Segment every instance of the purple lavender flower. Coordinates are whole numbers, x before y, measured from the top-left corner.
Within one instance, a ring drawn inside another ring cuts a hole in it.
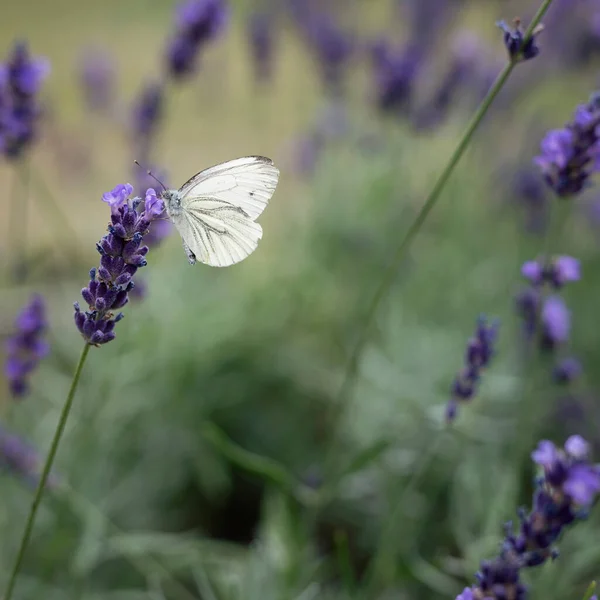
[[[570,327],[570,312],[561,297],[557,296],[551,296],[544,301],[541,313],[542,333],[542,344],[549,349],[553,349],[558,345],[566,343],[569,339]]]
[[[10,433],[0,425],[0,467],[17,476],[30,487],[35,488],[38,482],[42,464],[40,457],[35,449],[18,435]],[[58,485],[58,478],[51,473],[46,484],[48,490],[54,488]]]
[[[247,30],[250,49],[257,81],[262,82],[267,81],[271,77],[273,68],[274,48],[274,37],[275,31],[271,16],[267,11],[262,12],[255,12],[250,17]]]
[[[478,39],[469,34],[463,34],[457,38],[453,47],[451,61],[447,72],[429,102],[424,105],[416,114],[414,120],[415,127],[420,130],[433,128],[444,120],[456,96],[470,79],[476,75],[477,58],[480,52]]]
[[[544,181],[538,171],[530,168],[520,168],[514,175],[512,183],[512,196],[517,206],[523,209],[525,218],[525,229],[530,232],[537,233],[544,231],[546,229],[548,218],[548,204],[547,189]]]
[[[7,356],[5,367],[5,374],[7,378],[11,395],[15,398],[23,398],[29,391],[28,380],[42,358],[48,354],[49,348],[43,337],[47,329],[46,310],[44,299],[38,295],[34,295],[26,306],[20,312],[15,322],[16,333],[8,339],[6,344]]]
[[[528,261],[523,264],[521,271],[523,276],[536,286],[540,286],[547,283],[557,290],[561,288],[567,283],[579,281],[581,277],[579,260],[569,256],[564,255],[551,258],[550,264],[545,264],[543,260]]]
[[[589,462],[589,444],[580,436],[572,436],[565,442],[564,450],[558,449],[551,441],[541,441],[530,457],[542,468],[543,476],[537,479],[531,509],[528,513],[525,509],[519,509],[519,527],[515,533],[512,522],[505,524],[505,536],[499,555],[491,561],[482,562],[476,585],[465,589],[456,600],[472,600],[476,598],[509,598],[524,600],[527,590],[520,581],[521,569],[543,565],[548,559],[558,556],[553,546],[565,529],[577,521],[586,518],[588,510],[600,495],[600,466]]]
[[[151,248],[157,247],[172,231],[172,224],[167,215],[165,210],[150,223],[148,234],[144,238],[145,244]],[[142,190],[152,188],[156,185],[157,181],[149,175],[144,169],[136,168],[134,174],[136,178],[135,189]],[[155,166],[151,166],[150,170],[157,179],[167,185],[168,178],[165,171]],[[139,296],[142,291],[139,280],[133,291],[134,296]],[[141,203],[137,210],[140,212],[143,206]]]
[[[112,215],[113,214],[118,214],[119,210],[127,203],[129,197],[133,191],[133,187],[129,184],[119,184],[112,190],[103,194],[102,200],[110,205]]]
[[[82,290],[82,296],[88,306],[89,310],[83,312],[76,302],[74,318],[77,327],[88,344],[99,345],[107,343],[115,339],[114,326],[123,317],[122,313],[114,314],[115,310],[122,308],[128,301],[128,295],[134,286],[133,277],[139,268],[145,266],[148,247],[142,244],[143,239],[148,233],[149,226],[164,209],[161,200],[157,199],[154,189],[147,189],[143,212],[138,212],[137,208],[142,201],[140,197],[132,200],[122,198],[125,191],[131,192],[132,186],[126,184],[116,187],[110,192],[104,195],[103,199],[111,204],[111,221],[109,225],[109,233],[96,245],[101,257],[99,267],[91,269],[89,285]]]
[[[483,371],[489,364],[494,355],[499,325],[498,321],[488,322],[486,317],[481,316],[478,320],[475,335],[469,340],[465,356],[465,366],[458,374],[453,382],[451,396],[446,411],[446,422],[452,422],[456,417],[459,402],[469,402],[476,393],[479,380]]]
[[[540,167],[546,181],[559,197],[571,197],[581,192],[589,183],[589,177],[598,170],[600,164],[598,160],[600,152],[599,136],[600,128],[600,96],[593,95],[588,104],[578,107],[573,120],[562,129],[550,131],[543,139],[541,145],[542,154],[535,158],[535,163]]]
[[[167,65],[169,74],[175,79],[182,79],[194,72],[199,52],[204,45],[218,36],[225,28],[229,19],[229,11],[225,0],[189,0],[178,8],[176,16],[176,31],[169,45],[167,52]]]
[[[580,265],[579,261],[571,256],[555,256],[548,261],[541,259],[524,262],[521,271],[523,276],[531,282],[531,287],[524,289],[518,294],[516,304],[523,322],[523,328],[527,338],[531,339],[536,333],[540,332],[540,343],[543,348],[553,350],[568,341],[570,329],[570,313],[561,297],[557,295],[550,296],[545,298],[543,292],[545,285],[555,291],[562,289],[568,283],[577,281],[581,278]],[[578,376],[577,370],[563,369],[559,364],[554,374],[556,380],[564,383],[568,378]]]
[[[378,108],[384,112],[397,114],[408,113],[411,107],[416,80],[423,63],[424,51],[421,45],[415,44],[410,44],[401,49],[393,48],[387,41],[383,40],[374,45],[371,52],[374,71],[376,98]]]
[[[88,48],[82,55],[78,70],[79,79],[85,103],[90,110],[96,112],[105,112],[109,110],[113,103],[115,92],[115,69],[113,57],[105,50],[100,48]]]
[[[561,384],[567,384],[572,382],[580,376],[583,370],[582,366],[579,360],[573,357],[565,357],[557,362],[553,371],[553,377],[555,382]]]
[[[308,40],[314,50],[323,82],[327,90],[335,95],[340,94],[345,71],[354,50],[354,45],[349,35],[340,28],[330,15],[320,14],[314,14],[307,23],[305,28]]]
[[[472,588],[466,587],[456,598],[456,600],[475,600],[475,596],[473,592]]]
[[[39,58],[33,59],[30,55],[26,43],[17,43],[13,48],[0,80],[0,148],[7,158],[16,160],[35,139],[40,112],[37,97],[42,82],[49,72],[49,62],[45,59]]]
[[[501,21],[497,22],[497,26],[504,32],[504,43],[507,49],[511,61],[523,61],[531,59],[535,57],[539,54],[539,49],[536,38],[539,33],[543,30],[543,26],[538,25],[531,36],[526,41],[521,27],[521,23],[519,19],[515,19],[513,28],[510,28],[505,21]]]
[[[164,89],[162,85],[158,83],[150,83],[144,87],[135,104],[133,110],[133,128],[134,140],[136,144],[137,159],[143,162],[147,162],[150,154],[152,143],[156,134],[163,115],[164,101]]]

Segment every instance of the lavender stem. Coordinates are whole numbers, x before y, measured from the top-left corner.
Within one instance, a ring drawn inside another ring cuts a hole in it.
[[[341,421],[347,397],[357,375],[359,359],[367,343],[373,320],[383,299],[387,294],[396,276],[398,268],[429,214],[437,202],[447,182],[467,148],[476,130],[521,58],[517,56],[508,61],[473,116],[461,138],[421,209],[397,248],[391,261],[365,313],[360,327],[357,341],[351,354],[342,384],[336,398],[332,404],[330,419],[333,429],[331,445],[326,457],[327,464],[336,453],[335,442],[337,437],[336,428]],[[544,0],[523,36],[523,46],[528,41],[550,6],[553,0]]]
[[[17,578],[21,568],[25,553],[31,537],[36,516],[46,485],[71,408],[83,368],[91,346],[87,342],[83,349],[65,402],[62,409],[59,420],[36,490],[24,531],[21,539],[21,543],[3,600],[11,600]]]

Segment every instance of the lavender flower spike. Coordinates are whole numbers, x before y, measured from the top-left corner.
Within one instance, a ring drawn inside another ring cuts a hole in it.
[[[225,0],[189,0],[179,7],[176,18],[176,32],[171,41],[167,53],[167,65],[169,74],[175,79],[182,79],[191,74],[195,68],[199,51],[205,44],[219,35],[226,26],[229,18],[229,11]]]
[[[16,43],[0,78],[0,149],[8,159],[17,159],[34,140],[37,133],[37,122],[41,113],[37,98],[41,84],[49,72],[49,64],[47,60],[42,58],[31,58],[26,43]]]
[[[91,269],[89,285],[82,290],[82,296],[89,309],[84,311],[75,303],[75,323],[86,342],[93,345],[102,345],[115,339],[114,326],[123,317],[122,313],[114,314],[115,310],[122,308],[128,301],[128,295],[134,286],[133,277],[139,268],[145,266],[148,247],[142,244],[143,238],[148,234],[150,225],[164,210],[164,205],[153,189],[147,189],[143,211],[138,212],[137,208],[142,202],[141,198],[128,199],[133,187],[128,184],[115,186],[111,192],[104,194],[103,199],[111,205],[111,221],[108,227],[109,233],[96,245],[101,257],[99,267]]]
[[[45,302],[42,296],[34,295],[29,302],[22,310],[15,321],[16,333],[8,339],[6,344],[7,358],[5,365],[5,374],[8,381],[11,395],[15,398],[23,398],[29,391],[28,379],[42,358],[47,355],[49,348],[47,343],[42,339],[47,327]]]
[[[590,176],[599,170],[600,164],[600,95],[595,94],[586,105],[579,106],[572,121],[563,128],[551,131],[543,139],[541,145],[541,154],[535,158],[535,162],[540,168],[548,185],[552,188],[559,197],[572,197],[580,193],[589,183]]]
[[[519,512],[519,527],[515,533],[511,522],[505,525],[505,536],[499,555],[491,561],[482,562],[480,572],[476,575],[477,583],[457,596],[457,600],[472,600],[486,598],[524,600],[528,589],[520,582],[521,570],[541,565],[549,559],[557,556],[557,551],[553,546],[565,529],[579,520],[585,519],[589,509],[595,502],[600,492],[600,465],[592,464],[589,459],[589,444],[580,436],[572,436],[565,442],[564,449],[559,449],[551,441],[541,441],[532,455],[532,460],[540,466],[543,474],[537,481],[530,512],[522,508]]]
[[[499,323],[495,321],[489,324],[486,318],[482,316],[478,320],[475,335],[469,340],[465,357],[465,366],[457,375],[452,386],[452,394],[446,410],[446,418],[449,423],[455,420],[459,403],[471,400],[477,390],[477,386],[483,369],[488,366],[494,354],[494,347],[496,342]]]
[[[40,457],[35,449],[25,441],[17,435],[9,432],[0,425],[0,467],[9,472],[19,477],[24,483],[33,488],[37,485],[41,468],[41,462]],[[55,488],[58,484],[58,480],[54,475],[50,474],[46,486],[48,488]]]
[[[504,43],[507,49],[511,61],[523,61],[531,59],[535,57],[539,54],[539,48],[536,43],[536,36],[544,29],[541,24],[536,27],[529,39],[525,41],[524,33],[521,27],[521,23],[519,19],[515,19],[513,23],[515,27],[511,28],[504,21],[500,21],[495,24],[504,32]]]

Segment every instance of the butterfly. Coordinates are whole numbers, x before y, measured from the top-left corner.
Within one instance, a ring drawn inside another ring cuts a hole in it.
[[[262,156],[248,156],[213,166],[196,174],[177,190],[164,189],[161,196],[164,201],[167,214],[182,237],[183,246],[191,265],[198,261],[214,267],[226,267],[240,262],[255,250],[262,235],[262,227],[254,220],[262,213],[275,191],[279,178],[279,171],[270,159]]]

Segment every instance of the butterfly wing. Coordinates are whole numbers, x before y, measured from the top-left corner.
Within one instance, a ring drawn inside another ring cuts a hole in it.
[[[185,208],[175,223],[182,237],[189,257],[191,252],[194,258],[208,265],[218,267],[226,267],[240,262],[255,250],[262,235],[262,229],[260,225],[252,220],[241,208],[220,200],[210,199],[202,199]]]
[[[209,168],[195,175],[180,188],[183,207],[188,208],[207,199],[218,200],[225,202],[242,209],[251,220],[255,220],[263,211],[274,193],[279,177],[279,171],[269,158],[258,156],[250,156],[226,162]]]

